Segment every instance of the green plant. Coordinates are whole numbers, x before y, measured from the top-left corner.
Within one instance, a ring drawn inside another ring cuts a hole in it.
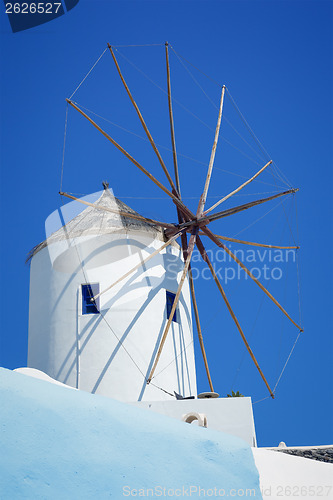
[[[239,391],[236,392],[232,391],[231,390],[231,394],[227,394],[227,397],[245,397],[242,394],[241,395]]]

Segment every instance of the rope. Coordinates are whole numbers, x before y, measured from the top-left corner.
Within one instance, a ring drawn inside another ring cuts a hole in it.
[[[115,123],[99,114],[84,106],[78,103],[73,101],[75,105],[76,103],[82,109],[88,112],[110,124],[140,139],[148,143],[148,139],[130,130]],[[231,143],[226,139],[222,137],[222,140],[232,147],[238,151],[244,156],[257,165],[260,166],[258,162],[249,156],[243,151]],[[184,154],[182,154],[177,151],[177,155],[206,167],[209,165],[205,162],[201,162],[201,161]],[[248,179],[248,177],[243,175],[238,174],[234,172],[219,168],[215,166],[214,169],[222,172],[230,174],[241,178]],[[284,188],[284,186],[277,186],[277,183],[273,184],[256,179],[253,181],[259,183],[276,187]],[[171,148],[164,146],[156,142],[156,146],[170,152],[172,152]]]
[[[265,297],[265,295],[263,295],[257,311],[257,313],[250,333],[248,337],[249,344],[253,337],[255,329],[256,324],[258,320],[259,316]],[[234,387],[236,381],[239,374],[247,353],[248,352],[246,348],[244,347],[242,356],[238,366],[236,370],[235,374],[231,387]]]
[[[296,261],[297,283],[298,302],[299,314],[299,322],[302,326],[302,316],[301,303],[300,280],[300,273],[299,256],[299,252],[300,251],[296,250]],[[293,196],[295,206],[296,218],[296,239],[299,243],[299,233],[298,220],[297,205],[296,198],[297,197]],[[299,246],[296,243],[287,214],[286,215],[284,204],[283,209],[290,232],[293,241],[295,246]],[[299,335],[298,335],[297,339],[291,352],[286,363],[287,364],[298,339]],[[285,368],[284,367],[279,378],[277,384],[280,379]],[[274,393],[275,387],[273,391]]]
[[[264,147],[256,136],[253,131],[244,117],[230,93],[228,89],[226,89],[227,91],[227,95],[229,98],[232,104],[242,120],[244,124],[253,138],[256,142],[261,150],[267,158],[268,160],[271,156],[269,155]],[[279,170],[282,174],[278,175],[283,183],[291,187],[291,184],[284,174],[282,173],[276,164],[275,162],[274,164],[277,170],[277,174]],[[285,179],[287,180],[283,180],[283,176]]]
[[[258,166],[262,166],[261,165],[257,160],[255,160],[246,153],[239,148],[235,146],[229,141],[226,138],[222,137],[221,139],[229,145],[239,152],[245,157],[254,163]]]
[[[283,182],[283,177],[286,179],[285,184],[286,184],[290,187],[292,187],[292,185],[283,172],[278,166],[275,161],[272,165],[276,168],[278,175]],[[279,174],[280,172],[280,176]]]
[[[289,220],[286,212],[285,209],[284,205],[282,206],[284,214],[286,218],[286,220],[288,224],[290,232],[294,245],[297,246],[293,233],[291,227],[289,223]],[[272,178],[274,178],[274,182],[276,185],[275,177]]]
[[[300,324],[302,327],[303,322],[301,304],[301,290],[300,269],[300,264],[299,253],[300,252],[296,251],[296,262],[297,272],[298,292],[298,297],[299,317]],[[296,197],[294,197],[294,201],[296,214],[296,227],[297,241],[301,241],[299,239],[299,230],[298,219],[297,202]]]
[[[135,199],[156,200],[166,200],[169,198],[167,197],[146,197],[126,196],[119,196],[120,199]],[[237,194],[233,196],[235,197],[250,196],[257,196],[267,194],[272,194],[280,192],[278,191],[268,191],[264,192],[251,193],[241,194]],[[199,200],[201,196],[186,196],[181,198],[184,200]],[[207,199],[220,199],[221,195],[209,195],[208,194]],[[75,194],[73,193],[68,193],[71,194]]]
[[[301,304],[301,289],[300,270],[300,265],[299,252],[297,249],[296,254],[296,260],[297,276],[297,280],[298,298],[299,318],[300,324],[302,327],[303,322],[303,318]]]
[[[269,160],[270,156],[267,152],[254,133],[243,115],[237,105],[228,89],[226,89],[227,93],[227,95],[229,98],[232,104],[242,120],[244,124],[252,136],[254,140],[255,140],[262,151],[266,156]]]
[[[177,56],[182,58],[183,59],[189,64],[193,67],[198,71],[203,74],[203,75],[214,83],[216,84],[221,88],[222,88],[222,84],[219,83],[201,70],[201,69],[198,68],[193,64],[185,58],[176,52],[173,47],[169,44],[169,46]]]
[[[233,235],[234,238],[246,230],[251,227],[262,219],[279,206],[285,202],[285,199],[282,199],[279,203],[269,210],[263,215],[247,226],[240,231]]]
[[[214,168],[221,171],[222,171],[225,173],[239,177],[244,179],[248,179],[248,177],[237,173],[216,167]],[[272,184],[267,182],[262,181],[256,178],[253,182],[257,182],[262,184],[272,186],[276,188],[277,188],[276,184]],[[281,189],[285,187],[279,186]],[[275,192],[279,192],[278,190]]]
[[[228,124],[234,131],[247,145],[258,157],[259,158],[263,161],[265,161],[263,157],[259,155],[259,154],[244,138],[237,130],[227,118],[225,115],[224,118],[225,120]],[[257,164],[259,165],[258,161]]]
[[[261,402],[265,400],[270,399],[271,396],[267,396],[267,397],[261,399],[254,402],[252,403],[255,404]]]
[[[172,364],[177,360],[179,356],[185,352],[188,348],[189,346],[193,344],[194,340],[192,340],[175,358],[167,365],[162,369],[155,375],[154,374],[153,379],[158,376],[164,371]]]
[[[215,103],[208,95],[201,86],[189,70],[181,60],[177,53],[174,51],[175,54],[178,59],[182,65],[191,77],[193,80],[198,86],[209,101],[213,106],[214,108],[218,110],[219,109],[217,105]]]
[[[256,317],[253,324],[251,331],[249,335],[249,341],[252,340],[254,332],[255,327],[262,307],[265,296],[263,296],[259,305]],[[239,374],[245,358],[247,352],[245,348],[244,349],[243,354],[240,361],[235,373],[234,379],[233,380],[232,385],[233,387],[235,383]],[[282,215],[282,212],[279,217],[276,220],[274,224],[272,224],[269,232],[267,235],[268,239],[273,232]],[[284,227],[282,234],[283,234],[285,229]],[[281,341],[281,337],[282,333],[281,331],[280,339]],[[285,284],[285,288],[286,290],[286,286]]]
[[[95,67],[104,54],[107,50],[107,47],[102,53],[100,56],[91,68],[83,79],[77,87],[72,94],[69,99],[71,100],[74,95],[86,79]]]
[[[283,336],[285,329],[285,323],[284,319],[286,318],[281,317],[281,327],[279,341],[278,350],[278,354],[276,362],[276,372],[278,375],[278,367],[279,367],[282,355],[282,342]],[[290,266],[286,265],[286,269],[284,282],[283,299],[283,303],[286,303],[287,291],[287,287],[289,275],[289,270]]]
[[[193,75],[181,60],[177,53],[174,51],[177,58],[196,84],[216,110],[220,109],[219,108],[215,103],[208,95],[198,82]],[[224,113],[223,118],[228,124],[236,133],[247,145],[263,162],[264,160],[258,153],[245,139],[237,130],[227,118]],[[259,164],[249,157],[247,157],[256,163]]]
[[[109,328],[125,351],[133,363],[139,371],[143,377],[146,382],[147,382],[147,379],[145,375],[140,368],[122,342],[116,334],[109,323],[105,317],[105,316],[100,310],[100,313],[103,319],[106,323]]]
[[[168,95],[167,91],[166,91],[155,82],[145,73],[132,62],[123,54],[120,51],[116,50],[124,59],[140,73],[146,78],[155,86],[166,95]],[[206,123],[182,104],[173,97],[172,96],[172,101],[173,101],[180,106],[186,111],[198,120],[206,127],[210,130],[214,132],[214,129],[212,128]]]
[[[63,143],[62,162],[61,167],[60,186],[60,192],[62,192],[63,178],[64,165],[65,153],[66,138],[67,132],[68,113],[68,102],[66,108],[65,122],[64,137]]]
[[[136,47],[143,47],[160,46],[164,46],[164,43],[157,43],[155,44],[150,44],[132,45],[112,45],[112,48],[117,48]]]
[[[151,385],[167,394],[175,398],[176,397],[175,394],[172,394],[164,389],[156,385],[151,382],[150,381],[150,385]]]
[[[134,359],[126,348],[123,343],[116,334],[102,312],[100,310],[100,313],[103,319],[106,323],[109,328],[125,351],[133,363],[139,371],[147,384],[148,380],[143,372],[135,361]],[[175,397],[175,395],[156,385],[151,382],[150,381],[150,385],[152,385],[156,388],[173,397]],[[88,284],[87,282],[86,280],[86,284]]]
[[[295,246],[298,246],[295,240],[295,239],[294,235],[292,231],[291,224],[290,225],[289,220],[287,212],[286,213],[285,208],[283,205],[283,210],[285,214],[287,224],[288,224],[289,229],[293,242]],[[296,195],[294,194],[294,192],[292,196]]]
[[[281,372],[273,389],[273,393],[275,393],[275,391],[279,383],[284,372],[289,361],[293,351],[300,336],[301,332],[302,331],[299,331],[298,335],[292,348],[290,352],[283,368]]]
[[[117,195],[117,199],[118,198],[122,200],[126,199],[145,200],[166,200],[170,199],[167,196],[161,197],[135,196],[127,196]],[[256,196],[270,194],[274,194],[280,191],[264,191],[266,192],[247,193],[234,195],[234,197],[251,196]],[[71,192],[67,191],[67,195],[68,194],[78,197],[78,196],[82,197],[87,196],[87,193],[81,193]],[[199,200],[201,196],[186,196],[181,198],[184,200]],[[212,200],[215,199],[220,199],[220,195],[208,195],[206,200],[210,199]]]

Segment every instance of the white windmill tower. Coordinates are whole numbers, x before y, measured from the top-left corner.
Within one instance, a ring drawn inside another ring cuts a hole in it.
[[[139,215],[112,195],[106,183],[104,190],[95,204],[103,209],[89,206],[52,234],[32,251],[31,262],[28,366],[42,371],[59,381],[76,388],[130,402],[145,400],[162,400],[174,398],[174,391],[186,397],[196,394],[196,383],[190,299],[188,283],[183,286],[182,294],[172,321],[171,332],[165,344],[161,358],[158,372],[151,383],[147,386],[147,378],[156,354],[178,285],[177,278],[184,265],[181,250],[175,239],[166,247],[163,230],[158,226],[137,219]],[[132,267],[138,268],[121,282],[105,292],[101,293]],[[164,245],[164,249],[147,262],[142,262]],[[63,210],[60,216],[68,219],[67,212]]]

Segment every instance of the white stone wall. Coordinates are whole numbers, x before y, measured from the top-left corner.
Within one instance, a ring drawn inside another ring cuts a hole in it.
[[[179,305],[180,324],[173,322],[152,382],[148,387],[144,377],[148,377],[166,322],[166,290],[176,292],[183,265],[183,261],[178,245],[169,247],[130,276],[100,297],[101,314],[82,315],[81,285],[87,283],[100,283],[100,290],[104,289],[162,245],[162,241],[137,230],[126,234],[121,232],[93,237],[81,237],[69,242],[65,240],[54,243],[36,253],[31,263],[28,366],[41,370],[61,382],[83,390],[108,396],[124,401],[173,399],[155,385],[171,393],[175,391],[185,396],[196,395],[195,363],[192,336],[191,304],[188,282],[185,282]]]
[[[238,437],[247,442],[251,446],[256,448],[257,445],[251,398],[249,397],[240,397],[238,398],[223,398],[201,399],[187,400],[150,402],[146,401],[134,403],[137,406],[180,420],[186,415],[190,413],[195,413],[205,416],[207,421],[207,428],[227,433]],[[194,423],[186,425],[197,425],[196,421]]]

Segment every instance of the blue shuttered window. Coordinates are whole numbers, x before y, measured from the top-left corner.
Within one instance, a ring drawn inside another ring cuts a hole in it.
[[[166,299],[167,315],[167,319],[169,319],[176,294],[172,293],[173,292],[166,291]],[[179,314],[178,307],[177,307],[173,316],[172,321],[179,323]]]
[[[99,293],[99,283],[95,284],[86,284],[82,285],[82,315],[89,314],[99,314],[99,298],[96,299],[96,301],[92,298]]]

